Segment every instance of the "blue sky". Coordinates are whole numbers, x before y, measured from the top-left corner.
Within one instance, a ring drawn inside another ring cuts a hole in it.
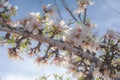
[[[28,57],[24,58],[26,59],[22,61],[15,61],[8,58],[7,54],[7,50],[6,46],[0,46],[0,75],[2,79],[3,80],[33,80],[38,77],[42,75],[47,74],[55,73],[55,72],[60,74],[65,73],[65,69],[61,67],[60,68],[53,65],[43,66],[39,67],[35,64],[34,63],[34,59],[32,59]],[[95,30],[100,33],[97,35],[102,35],[108,29],[112,29],[120,31],[120,14],[117,13],[112,10],[105,5],[102,0],[96,0],[96,3],[92,6],[89,7],[88,14],[87,14],[91,19],[92,22],[98,24],[98,26]],[[12,18],[15,20],[25,17],[28,13],[33,12],[37,12],[41,11],[41,9],[40,5],[44,3],[39,2],[42,0],[10,0],[11,4],[19,6],[18,7],[18,14],[14,17]],[[119,6],[120,0],[106,0],[108,4],[109,4],[114,8],[119,11],[120,9],[120,4]],[[62,12],[63,17],[67,18],[67,15],[69,15],[64,13],[66,12],[63,11]],[[46,2],[44,2],[45,4],[50,3],[51,0],[43,0]],[[73,5],[73,3],[68,0],[70,5]],[[61,10],[64,10],[62,9],[61,7]]]

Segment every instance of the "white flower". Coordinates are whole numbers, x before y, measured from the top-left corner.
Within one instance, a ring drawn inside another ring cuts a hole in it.
[[[36,12],[36,16],[40,16],[40,12]]]
[[[9,4],[8,0],[7,3],[6,1],[3,5],[3,7],[7,7]]]
[[[28,15],[33,16],[36,14],[33,12],[32,12]]]
[[[1,7],[0,10],[0,12],[3,12],[4,10],[5,9]]]
[[[18,8],[18,6],[14,6],[15,10],[19,9]]]
[[[105,38],[110,39],[116,40],[114,39],[119,40],[120,38],[120,33],[113,30],[108,30],[105,36]]]
[[[35,28],[35,35],[37,31],[36,29],[39,29],[40,30],[44,28],[44,26],[42,26],[42,21],[39,20],[40,14],[39,12],[35,13],[33,12],[29,14],[27,19],[27,23],[25,25],[25,29],[29,31],[30,32],[32,32]],[[50,23],[49,22],[49,24],[50,24]]]
[[[87,8],[88,4],[85,4],[80,8],[83,9],[85,10]]]
[[[72,28],[69,29],[64,32],[63,40],[67,42],[67,40],[68,42],[71,37],[70,34],[72,33],[70,33]]]
[[[50,26],[51,25],[53,25],[53,20],[49,20],[49,22],[48,20],[46,24]]]
[[[98,67],[94,69],[93,75],[94,77],[98,77],[102,74],[99,72],[99,68]]]
[[[79,14],[84,12],[84,9],[80,9],[82,8],[79,9],[74,11],[75,14]]]
[[[68,68],[70,64],[68,61],[63,60],[60,64],[65,67]]]
[[[28,21],[25,26],[25,30],[28,30],[28,32],[32,32],[33,30],[33,25],[29,22],[31,21]]]
[[[18,21],[14,23],[10,23],[12,27],[19,27],[17,26],[21,23]]]
[[[39,33],[38,29],[34,29],[33,32],[34,35],[37,35]]]
[[[8,10],[10,10],[12,6],[10,3],[7,7]]]
[[[96,37],[93,36],[91,30],[92,32],[92,28],[94,27],[90,27],[83,24],[77,24],[75,28],[71,28],[67,30],[64,32],[63,41],[64,41],[69,44],[75,47],[80,47],[81,46],[85,53],[87,51],[85,50],[90,50],[92,52],[96,52],[96,51],[98,47],[98,45],[96,41]]]
[[[95,4],[95,1],[92,1],[90,0],[89,4],[91,5]]]
[[[43,23],[39,25],[38,28],[40,30],[44,29],[46,26],[47,25]]]
[[[5,11],[4,15],[5,14],[6,15],[10,15],[13,14],[9,11]]]
[[[62,20],[57,24],[63,29],[67,29],[68,27],[68,25],[66,24],[64,20]]]
[[[79,41],[81,40],[78,39],[80,34],[79,35],[79,31],[77,31],[77,28],[71,28],[65,31],[65,35],[63,36],[63,40],[68,43],[74,46],[79,47],[80,45]]]
[[[18,24],[17,27],[24,27],[22,24]]]
[[[6,0],[0,0],[0,4],[4,5],[2,4],[4,4]]]
[[[60,27],[61,26],[65,25],[65,21],[61,20],[59,23]]]
[[[47,4],[46,8],[47,6],[47,8],[51,6],[51,4]]]
[[[76,10],[73,12],[77,14],[84,13],[84,11],[87,7],[88,5],[92,5],[96,2],[89,0],[77,0],[78,6],[78,10]]]

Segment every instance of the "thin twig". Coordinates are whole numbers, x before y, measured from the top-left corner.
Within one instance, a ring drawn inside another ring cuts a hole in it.
[[[62,20],[62,16],[59,9],[57,4],[56,1],[57,0],[53,0],[57,9],[57,12],[60,18],[60,20]]]
[[[70,9],[68,7],[65,1],[63,0],[61,0],[61,2],[64,8],[66,9],[76,22],[78,22],[78,21],[72,13]]]
[[[84,14],[83,24],[84,23],[85,24],[86,23],[86,19],[87,9],[86,7]]]

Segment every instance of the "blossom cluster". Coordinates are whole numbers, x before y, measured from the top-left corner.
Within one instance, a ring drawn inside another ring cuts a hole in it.
[[[78,25],[74,28],[71,28],[65,31],[65,35],[63,36],[63,40],[73,46],[78,48],[81,47],[82,47],[82,48],[84,51],[89,50],[92,52],[94,52],[98,49],[98,45],[96,37],[96,35],[93,35],[91,32],[93,27],[95,27],[95,25],[91,25],[77,24]]]
[[[88,49],[91,52],[96,52],[100,47],[102,53],[105,53],[105,55],[99,55],[103,57],[102,61],[105,61],[103,62],[109,66],[105,67],[104,66],[106,65],[103,65],[103,67],[98,69],[95,68],[93,75],[96,73],[98,73],[102,75],[110,76],[114,78],[117,77],[117,71],[115,72],[112,70],[119,70],[117,66],[118,63],[120,62],[118,58],[119,58],[119,54],[120,50],[119,46],[120,40],[120,33],[115,32],[111,30],[107,30],[109,31],[105,34],[103,42],[102,42],[99,47],[99,44],[95,34],[92,34],[92,29],[97,25],[89,23],[89,21],[84,23],[85,24],[80,23],[76,23],[76,26],[73,28],[68,28],[68,25],[62,19],[61,21],[53,19],[52,18],[53,13],[54,13],[52,8],[49,7],[51,6],[50,4],[48,5],[43,7],[44,15],[45,16],[41,16],[39,12],[35,13],[33,12],[28,15],[29,16],[25,18],[14,23],[12,23],[12,21],[7,20],[7,24],[9,24],[13,27],[16,27],[21,28],[26,32],[31,33],[35,35],[41,33],[46,36],[54,39],[55,35],[61,35],[62,32],[63,40],[63,41],[74,47],[79,48],[83,48],[81,49],[85,52],[87,52]],[[85,66],[87,63],[87,65],[91,64],[87,61],[83,61],[81,57],[80,59],[79,57],[74,55],[74,56],[70,53],[71,54],[63,55],[57,54],[52,61],[51,64],[53,64],[53,63],[59,66],[63,66],[67,68],[68,68],[70,74],[72,71],[75,75],[77,74],[82,75],[77,72],[82,69],[81,65],[77,65],[80,63],[81,64],[82,62]],[[23,58],[19,56],[18,49],[26,48],[27,50],[27,44],[29,43],[31,44],[29,40],[28,41],[24,41],[24,38],[19,37],[21,36],[14,35],[11,40],[9,40],[6,42],[15,44],[14,43],[18,44],[16,47],[8,49],[8,54],[10,58],[19,60],[23,59]],[[14,7],[7,1],[9,0],[0,0],[0,16],[5,19],[8,19],[11,15],[15,14],[17,8],[16,6]],[[94,2],[90,0],[77,0],[78,2],[78,8],[80,9],[76,10],[77,15],[78,14],[84,13],[84,12],[88,5],[92,5]],[[38,56],[35,61],[36,64],[37,62],[40,66],[41,63],[46,64],[48,64],[48,55],[44,57],[42,57]],[[34,48],[30,48],[31,50],[30,55],[33,55],[33,53],[37,53],[37,48],[38,50],[41,46],[39,44],[38,46]],[[9,39],[10,39],[11,34],[7,34],[6,36],[6,40]],[[53,52],[58,52],[57,50]],[[86,68],[89,68],[87,67],[83,66]],[[54,37],[50,37],[53,36],[54,34]],[[81,69],[78,68],[80,68],[81,66]],[[104,52],[103,50],[104,48]]]
[[[47,17],[45,18],[41,17],[40,13],[38,12],[35,13],[33,12],[31,13],[25,18],[14,23],[10,22],[9,24],[13,27],[17,27],[21,28],[19,27],[24,28],[24,30],[28,32],[32,32],[34,35],[38,34],[40,30],[42,30],[46,28],[46,26],[51,26],[53,23],[54,22]]]
[[[114,39],[119,40],[120,38],[120,33],[113,30],[108,30],[104,37],[104,38],[108,39],[112,39],[113,40]]]
[[[15,15],[16,14],[17,6],[12,6],[9,2],[8,0],[0,0],[0,13],[1,17],[2,17],[6,19],[10,17],[11,15]]]
[[[9,48],[8,51],[8,55],[11,59],[22,60],[23,58],[22,57],[18,55],[18,53],[15,48]]]
[[[75,13],[79,14],[84,12],[88,5],[93,5],[95,2],[91,0],[77,0],[78,5],[78,9],[74,11],[76,12]]]
[[[101,48],[102,53],[106,54],[106,53],[105,49],[102,48],[107,48],[108,47],[109,48],[108,52],[112,50],[111,49],[115,48],[114,52],[115,50],[115,52],[119,52],[120,48],[119,47],[120,37],[120,33],[113,30],[108,30],[104,36],[103,37],[102,43],[100,43],[100,45],[102,49]]]
[[[38,13],[32,13],[34,12],[30,13],[28,17],[25,19],[24,18],[25,24],[25,30],[29,31],[27,32],[32,32],[33,30],[33,34],[38,34],[39,31],[37,30],[40,30],[44,28],[45,27],[43,23],[40,18],[40,13],[36,12]]]
[[[66,26],[64,21],[60,21],[58,24],[54,23],[52,19],[50,17],[46,16],[44,18],[40,16],[40,13],[39,12],[35,13],[31,12],[33,13],[30,13],[30,15],[28,17],[21,21],[21,22],[24,27],[24,29],[28,31],[28,32],[32,32],[34,35],[38,34],[40,30],[43,30],[43,33],[47,33],[54,32],[53,35],[55,32],[55,34],[62,31],[64,29],[65,29]]]
[[[26,31],[30,33],[33,33],[34,35],[38,35],[37,34],[42,32],[44,36],[45,35],[48,37],[54,34],[54,35],[58,36],[61,34],[58,34],[62,32],[68,27],[65,22],[66,21],[60,20],[62,21],[55,21],[54,19],[54,22],[52,18],[53,12],[52,6],[51,8],[50,6],[52,5],[48,4],[47,6],[43,6],[44,15],[42,16],[39,12],[33,13],[35,12],[30,13],[27,17],[21,20],[14,22],[10,21],[6,23],[10,25],[13,27],[17,27],[22,28]]]

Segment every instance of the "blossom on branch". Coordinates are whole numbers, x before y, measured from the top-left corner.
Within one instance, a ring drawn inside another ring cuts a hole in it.
[[[68,72],[71,73],[71,72],[75,75],[82,76],[83,73],[84,77],[88,77],[89,75],[106,76],[113,78],[115,78],[119,76],[117,75],[120,70],[120,63],[119,65],[120,59],[119,61],[120,54],[119,56],[120,50],[120,33],[110,30],[106,33],[102,39],[101,44],[97,38],[96,34],[93,34],[92,31],[93,29],[96,25],[89,22],[89,20],[87,23],[86,12],[87,6],[92,4],[94,3],[90,0],[77,0],[78,4],[78,7],[77,14],[86,13],[81,17],[84,18],[80,20],[80,23],[75,17],[67,6],[68,5],[64,4],[65,7],[73,18],[75,19],[76,23],[75,28],[74,26],[74,22],[71,21],[67,23],[63,20],[58,20],[57,18],[53,18],[54,9],[53,9],[49,3],[47,6],[43,6],[43,14],[42,16],[39,12],[35,13],[34,12],[30,13],[27,17],[21,20],[15,21],[17,22],[13,22],[10,18],[15,12],[17,8],[10,5],[8,1],[6,0],[0,0],[0,30],[3,31],[7,32],[5,36],[3,36],[1,40],[5,41],[7,43],[12,44],[13,49],[12,47],[8,49],[8,54],[10,58],[19,60],[24,59],[18,54],[22,52],[20,50],[30,54],[27,54],[31,56],[31,57],[36,56],[35,63],[40,64],[38,65],[45,64],[49,64],[49,60],[52,60],[50,64],[55,64],[59,66],[63,66],[69,70]],[[43,50],[45,48],[45,52],[44,56],[38,56],[42,54],[40,52],[42,47]],[[34,44],[33,40],[36,40],[35,44]],[[41,45],[45,43],[46,44],[47,42],[47,45]],[[72,27],[69,25],[73,24],[73,26]],[[44,46],[47,46],[46,49]],[[80,18],[81,18],[80,14],[79,17]],[[63,1],[65,4],[64,0]],[[33,46],[32,44],[33,41]]]
[[[11,18],[9,17],[16,14],[17,6],[12,6],[9,2],[8,0],[0,0],[0,16],[5,19]]]
[[[77,15],[78,14],[84,13],[84,12],[88,5],[93,5],[95,2],[91,0],[77,0],[78,8],[78,9],[74,11]]]
[[[87,49],[91,51],[91,52],[95,52],[98,48],[98,44],[97,41],[96,36],[91,33],[93,28],[95,27],[93,26],[92,26],[81,24],[76,24],[78,25],[74,28],[71,28],[65,31],[65,35],[63,37],[63,41],[64,41],[75,47],[80,48],[78,47],[82,47],[82,49],[86,52]]]

